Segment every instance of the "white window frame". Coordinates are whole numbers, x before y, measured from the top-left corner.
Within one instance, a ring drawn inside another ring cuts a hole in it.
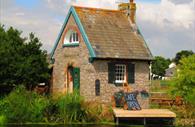
[[[126,81],[126,64],[115,64],[115,83],[125,83]]]
[[[69,30],[66,34],[64,40],[64,44],[78,44],[79,42],[79,37],[78,32],[71,30]]]

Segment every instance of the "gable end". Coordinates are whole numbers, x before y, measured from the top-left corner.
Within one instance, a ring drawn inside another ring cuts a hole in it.
[[[54,54],[57,47],[59,43],[62,36],[63,32],[65,29],[69,19],[71,15],[71,13],[80,31],[86,45],[89,51],[90,58],[88,58],[93,60],[96,56],[96,55],[91,45],[91,43],[90,43],[86,33],[77,14],[73,6],[72,6],[69,11],[67,16],[61,29],[56,41],[51,53],[51,58],[50,58],[53,62],[54,60]]]

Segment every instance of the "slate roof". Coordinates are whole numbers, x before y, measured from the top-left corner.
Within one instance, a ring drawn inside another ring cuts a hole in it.
[[[104,9],[90,8],[74,6],[74,8],[81,22],[94,51],[96,55],[96,58],[111,58],[130,59],[147,60],[151,60],[153,59],[152,55],[145,42],[143,38],[139,32],[137,33],[134,32],[128,19],[126,15],[122,12],[118,10],[108,10]]]

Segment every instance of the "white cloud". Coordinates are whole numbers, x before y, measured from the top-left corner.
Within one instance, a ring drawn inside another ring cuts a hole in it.
[[[43,0],[46,1],[49,8],[57,10],[61,10],[68,9],[71,5],[78,6],[90,7],[99,8],[115,9],[117,9],[117,5],[115,0]]]
[[[17,16],[24,16],[24,13],[22,12],[18,12],[14,14]]]
[[[194,3],[195,5],[195,0],[161,0],[160,4],[154,4],[147,2],[144,3],[140,2],[137,5],[137,23],[141,30],[154,56],[155,55],[160,55],[168,57],[173,57],[177,51],[184,49],[195,50],[195,10]],[[117,9],[117,5],[114,0],[44,0],[40,1],[41,5],[31,10],[17,6],[16,5],[14,0],[0,0],[0,22],[8,26],[13,26],[23,31],[25,36],[31,32],[35,32],[42,41],[43,43],[43,48],[48,50],[49,53],[53,46],[67,13],[67,12],[71,5],[83,6],[99,8]]]
[[[169,0],[162,0],[160,4],[139,4],[138,7],[138,17],[140,20],[149,21],[157,24],[162,27],[165,27],[167,23],[168,22],[172,24],[172,27],[182,27],[189,28],[195,24],[195,14],[194,1],[189,2],[187,3],[179,4],[175,4]]]
[[[90,0],[76,0],[78,1],[73,1],[72,3],[73,5],[82,6],[90,7],[101,8],[112,9],[116,9],[117,7],[116,1],[114,0],[92,0],[94,1]]]
[[[193,1],[183,2],[175,0],[162,0],[160,4],[152,4],[150,3],[138,4],[137,17],[137,22],[141,29],[148,44],[154,55],[161,55],[167,57],[174,57],[175,53],[181,50],[191,50],[195,51],[195,15],[194,0]]]
[[[51,11],[40,11],[38,8],[36,11],[36,9],[32,11],[25,8],[23,8],[15,6],[9,6],[6,8],[1,9],[0,22],[1,23],[5,25],[7,27],[12,26],[22,31],[23,31],[22,36],[27,37],[30,32],[33,32],[39,37],[43,44],[43,48],[49,51],[50,52],[52,47],[60,28],[62,23],[59,24],[59,20],[58,22],[50,13],[47,13]],[[4,5],[8,6],[7,5],[6,2]],[[10,2],[9,5],[11,5]]]

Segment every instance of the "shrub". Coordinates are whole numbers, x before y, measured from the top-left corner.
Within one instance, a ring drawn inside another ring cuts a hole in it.
[[[191,104],[195,105],[194,99],[195,97],[195,93],[194,95],[195,89],[195,59],[195,55],[191,55],[191,56],[185,58],[185,57],[180,60],[180,65],[178,65],[177,71],[175,76],[172,80],[172,86],[171,91],[174,97],[175,96],[181,96],[187,104]]]
[[[56,99],[53,99],[47,98],[36,93],[31,91],[26,91],[25,87],[19,86],[10,93],[10,94],[0,101],[0,124],[8,122],[11,123],[16,123],[39,122],[54,122],[58,123],[62,122],[66,124],[72,123],[76,123],[93,122],[91,123],[100,122],[112,122],[113,120],[113,115],[112,110],[110,106],[107,106],[95,101],[96,102],[85,102],[83,97],[79,96],[79,92],[69,93],[60,97]]]
[[[81,106],[84,102],[84,98],[82,98],[79,94],[79,92],[75,92],[73,93],[68,93],[64,96],[59,97],[56,103],[58,111],[58,115],[61,120],[65,123],[80,122],[85,122],[87,119],[87,112],[86,108],[85,108]]]
[[[44,113],[49,104],[49,100],[46,98],[33,92],[29,91],[28,91],[24,88],[26,87],[20,86],[14,90],[6,97],[0,102],[0,114],[4,114],[9,122],[14,123],[14,122],[18,123],[31,122],[40,122],[44,121]]]
[[[7,123],[7,119],[6,119],[5,115],[0,115],[0,125],[3,125]]]
[[[96,122],[100,122],[101,121],[101,117],[100,116],[102,112],[103,108],[102,110],[102,105],[101,104],[97,102],[92,101],[90,102],[86,102],[82,104],[82,108],[83,107],[86,109],[87,113],[87,122],[94,122],[92,123]]]
[[[102,111],[100,115],[101,121],[102,122],[114,122],[113,111],[111,106],[106,105],[102,105]]]
[[[113,118],[114,120],[113,116],[113,112],[111,106],[107,105],[105,105],[97,101],[93,101],[89,102],[85,102],[84,105],[81,105],[86,108],[87,112],[87,122],[94,122],[92,123],[98,122],[96,123],[101,122],[112,122],[114,121]]]

